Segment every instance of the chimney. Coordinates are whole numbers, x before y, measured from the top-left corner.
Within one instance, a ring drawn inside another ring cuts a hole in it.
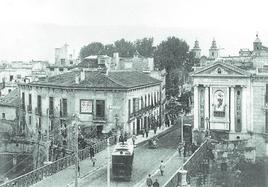
[[[80,80],[83,81],[85,80],[85,71],[83,69],[80,73]]]

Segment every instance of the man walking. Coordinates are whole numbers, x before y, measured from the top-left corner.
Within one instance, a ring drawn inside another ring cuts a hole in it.
[[[93,167],[95,167],[95,165],[96,161],[97,161],[95,157],[93,157],[92,160]]]
[[[135,135],[133,133],[132,139],[133,145],[135,148],[135,143],[136,139],[137,139]]]
[[[164,174],[164,170],[165,166],[163,162],[163,161],[162,159],[159,167],[161,175],[162,177]]]
[[[150,174],[149,174],[146,180],[146,183],[148,187],[151,187],[153,184],[153,182]]]
[[[148,138],[149,129],[147,127],[145,131],[146,134],[146,138]]]
[[[90,158],[91,160],[94,156],[94,149],[91,145],[90,147],[90,151],[89,149],[90,154]]]

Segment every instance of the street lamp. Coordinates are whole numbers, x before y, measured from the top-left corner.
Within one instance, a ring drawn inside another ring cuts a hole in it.
[[[115,117],[115,121],[116,135],[116,144],[118,141],[119,133],[119,129],[118,124],[119,118],[118,114],[115,114],[114,119]]]

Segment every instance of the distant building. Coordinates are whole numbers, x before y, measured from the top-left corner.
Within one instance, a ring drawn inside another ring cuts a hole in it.
[[[12,91],[4,97],[0,99],[0,124],[1,122],[0,129],[0,133],[7,132],[11,135],[12,134],[14,134],[19,131],[19,116],[20,96],[20,92],[18,88]]]
[[[70,72],[71,69],[75,68],[78,63],[80,62],[78,58],[75,57],[74,49],[72,52],[70,49],[68,44],[64,44],[63,46],[59,48],[55,48],[55,63],[50,65],[46,67],[46,75],[50,77],[50,76],[54,76],[68,72]]]
[[[43,135],[53,131],[59,126],[64,129],[67,129],[68,119],[75,114],[79,117],[81,127],[95,128],[100,133],[103,131],[107,132],[113,128],[119,127],[131,134],[138,134],[144,128],[149,128],[149,116],[153,115],[156,119],[160,114],[161,107],[160,103],[161,99],[161,81],[153,78],[140,72],[123,70],[125,71],[94,71],[81,68],[42,80],[25,84],[23,83],[19,84],[22,103],[22,107],[25,111],[25,117],[27,126],[32,134],[39,132]],[[68,137],[63,137],[64,141],[68,142]],[[58,122],[61,124],[56,124]]]
[[[218,58],[208,64],[196,69],[192,74],[194,89],[194,128],[201,130],[210,130],[226,139],[235,139],[239,138],[243,139],[250,138],[251,133],[265,137],[263,138],[256,137],[254,140],[257,146],[257,154],[259,155],[264,154],[265,141],[268,141],[265,138],[268,132],[268,57],[268,49],[262,45],[257,35],[256,39],[253,44],[253,51],[241,49],[238,56],[231,56]]]
[[[22,82],[31,82],[32,80],[36,80],[41,77],[45,77],[46,75],[45,69],[49,62],[45,61],[35,61],[33,60],[29,62],[15,61],[14,61],[9,64],[6,64],[1,67],[0,68],[0,77],[1,83],[0,96],[4,96],[11,92],[13,90],[17,88],[17,83]]]
[[[69,45],[65,43],[62,47],[59,48],[55,48],[55,65],[60,66],[72,66],[77,64],[78,63],[78,59],[75,56],[74,51],[72,51],[69,49]]]

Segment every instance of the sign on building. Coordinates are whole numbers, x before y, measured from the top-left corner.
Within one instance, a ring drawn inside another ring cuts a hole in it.
[[[80,102],[80,113],[88,114],[93,112],[93,100],[91,100],[81,99]]]

